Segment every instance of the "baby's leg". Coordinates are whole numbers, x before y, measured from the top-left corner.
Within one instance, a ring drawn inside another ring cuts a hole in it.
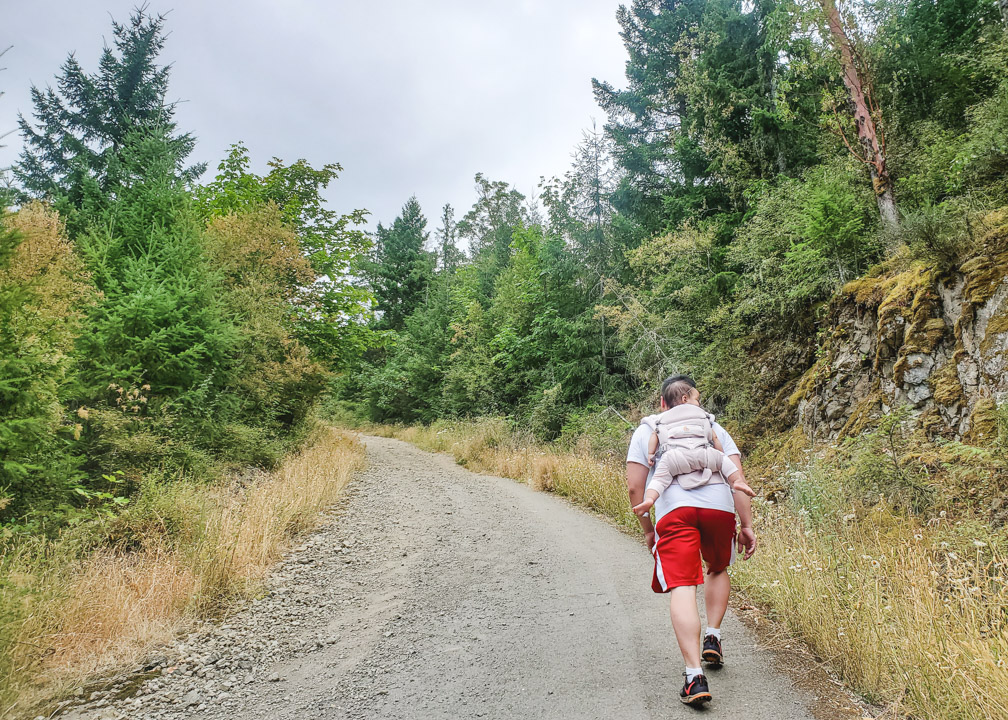
[[[654,431],[649,439],[648,450],[648,460],[649,464],[653,464],[654,457],[658,448],[659,440],[657,431]]]

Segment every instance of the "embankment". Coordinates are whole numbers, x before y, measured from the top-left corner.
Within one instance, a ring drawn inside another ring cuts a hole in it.
[[[0,583],[0,610],[4,615],[0,645],[0,718],[22,717],[29,709],[49,705],[111,672],[140,662],[153,645],[167,641],[193,620],[218,615],[236,602],[257,593],[265,576],[290,539],[316,526],[321,512],[335,501],[352,475],[365,465],[364,448],[353,435],[330,428],[320,428],[299,454],[290,457],[274,473],[246,473],[218,486],[183,481],[145,485],[128,510],[96,527],[68,529],[55,538],[7,543],[0,563],[5,582]]]

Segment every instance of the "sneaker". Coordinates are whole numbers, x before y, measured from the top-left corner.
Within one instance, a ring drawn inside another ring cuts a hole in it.
[[[708,635],[704,638],[702,654],[702,660],[715,668],[723,665],[723,654],[720,639],[713,635]]]
[[[709,689],[706,677],[702,674],[694,677],[692,681],[685,680],[683,688],[680,693],[680,698],[683,703],[694,707],[698,707],[711,700],[712,696]],[[686,673],[683,673],[685,679]]]

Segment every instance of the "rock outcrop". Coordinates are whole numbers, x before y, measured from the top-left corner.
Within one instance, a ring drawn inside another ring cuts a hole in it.
[[[834,438],[857,434],[871,421],[898,408],[908,408],[911,417],[929,433],[982,444],[996,429],[997,406],[1008,399],[1008,208],[986,217],[986,228],[974,254],[954,271],[941,272],[929,263],[917,261],[898,269],[891,267],[849,283],[839,292],[830,309],[832,331],[817,362],[805,373],[789,401],[808,435]]]

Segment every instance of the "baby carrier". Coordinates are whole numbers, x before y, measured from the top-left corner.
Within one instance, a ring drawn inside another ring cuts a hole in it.
[[[715,438],[713,425],[714,417],[697,405],[683,404],[643,420],[658,434],[658,445],[654,460],[656,472],[660,469],[672,476],[681,487],[688,490],[707,484],[715,478],[714,482],[727,482],[720,473],[725,459],[724,454],[714,446]]]

